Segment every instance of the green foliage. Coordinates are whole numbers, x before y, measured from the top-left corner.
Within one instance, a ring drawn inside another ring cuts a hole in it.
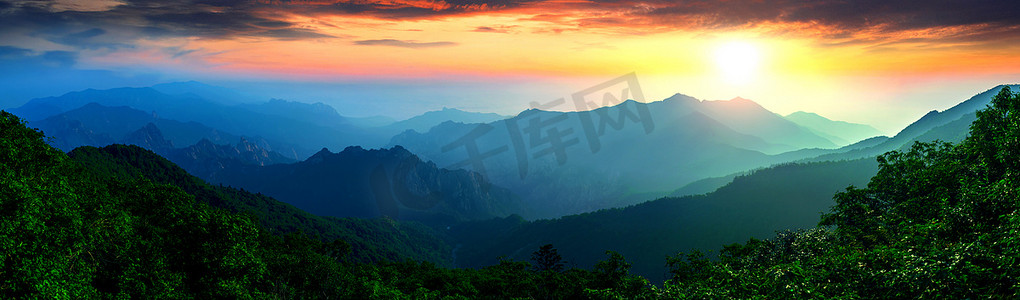
[[[70,157],[46,145],[43,134],[26,127],[18,117],[0,111],[0,209],[0,294],[16,298],[156,298],[187,299],[191,298],[410,299],[542,298],[552,299],[596,297],[633,298],[647,291],[647,282],[627,272],[629,266],[618,253],[592,271],[577,269],[563,270],[562,258],[550,244],[535,252],[546,267],[536,271],[528,262],[508,261],[480,269],[449,269],[432,262],[414,262],[409,257],[443,258],[427,252],[450,248],[429,229],[387,219],[368,220],[319,218],[264,196],[228,188],[212,186],[187,174],[164,159],[140,148],[118,145],[102,148],[85,147],[73,150]]]
[[[532,253],[532,260],[535,264],[535,269],[538,271],[550,271],[559,272],[563,270],[562,257],[554,247],[552,244],[546,244],[537,251]]]
[[[405,253],[402,245],[427,245],[417,257],[437,257],[429,251],[452,250],[427,229],[416,231],[390,219],[337,221],[299,213],[273,199],[228,188],[211,186],[184,173],[156,155],[130,147],[82,148],[74,151],[71,158],[45,144],[43,136],[6,111],[0,114],[0,294],[14,298],[289,298],[404,299],[711,299],[1020,298],[1020,180],[1020,96],[1006,88],[994,98],[991,107],[978,113],[969,137],[959,144],[917,143],[909,151],[887,153],[878,158],[879,172],[865,188],[850,187],[834,196],[835,204],[816,229],[778,232],[773,238],[725,246],[715,258],[696,251],[666,257],[670,278],[662,287],[650,286],[646,279],[630,274],[632,264],[611,250],[590,269],[564,268],[562,254],[549,243],[532,253],[532,263],[505,259],[479,269],[450,269],[434,262],[405,259],[416,256],[352,257],[367,252]],[[526,227],[518,217],[473,224],[505,233]],[[579,232],[597,225],[582,217],[564,218]],[[637,206],[648,212],[659,211],[664,202]],[[648,234],[667,235],[672,231],[661,228]]]
[[[865,188],[850,187],[834,196],[836,204],[822,219],[819,228],[795,232],[782,232],[769,241],[750,240],[747,244],[726,246],[717,260],[707,260],[697,252],[670,257],[667,262],[673,276],[664,289],[655,289],[656,294],[679,298],[925,298],[945,299],[1020,297],[1020,242],[1020,180],[1020,95],[1012,93],[1007,86],[995,97],[988,108],[979,112],[968,137],[958,145],[943,143],[916,143],[907,151],[886,153],[878,158],[880,170]]]

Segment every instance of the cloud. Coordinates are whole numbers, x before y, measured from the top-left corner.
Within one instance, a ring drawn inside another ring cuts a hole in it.
[[[423,42],[388,39],[377,39],[375,40],[366,40],[356,41],[353,43],[357,45],[380,46],[387,46],[417,49],[450,46],[458,45],[457,43],[445,41],[437,42]]]
[[[920,38],[928,41],[947,38],[965,41],[980,41],[985,39],[1016,38],[1020,33],[1020,1],[979,0],[973,1],[939,1],[920,3],[905,1],[859,0],[852,1],[834,0],[811,1],[807,0],[775,0],[681,1],[654,0],[650,1],[620,0],[594,0],[594,6],[587,9],[589,17],[577,17],[568,21],[583,27],[633,27],[660,30],[664,27],[674,30],[701,29],[717,30],[755,28],[772,25],[784,29],[774,31],[780,34],[803,34],[836,43],[859,39],[863,36],[887,36],[882,40],[897,39],[900,34],[907,33],[908,38]]]
[[[241,37],[259,37],[281,39],[309,39],[330,38],[334,36],[285,21],[287,11],[280,11],[257,5],[250,1],[232,0],[171,0],[163,1],[141,0],[106,1],[117,5],[94,6],[72,5],[57,5],[48,1],[10,1],[0,0],[0,36],[27,32],[31,36],[42,37],[51,42],[88,49],[121,46],[142,38],[163,37],[192,37],[222,39]],[[78,7],[85,10],[73,10]]]
[[[487,26],[480,26],[475,28],[472,32],[479,32],[500,33],[513,33],[513,28],[518,27],[513,25],[509,26],[503,25],[493,27]]]
[[[13,58],[20,58],[26,56],[32,52],[31,50],[23,48],[8,46],[0,46],[0,59]]]
[[[530,3],[539,3],[548,0],[331,0],[327,1],[315,0],[302,0],[298,1],[280,0],[255,0],[261,7],[276,9],[293,13],[311,16],[326,15],[350,15],[365,16],[384,19],[416,20],[447,17],[461,15],[471,15],[518,8]]]
[[[410,21],[490,14],[517,14],[517,22],[533,22],[542,28],[529,32],[542,34],[569,31],[621,34],[643,34],[673,31],[752,29],[776,35],[797,35],[817,39],[821,45],[874,45],[885,43],[953,42],[958,44],[975,43],[996,43],[1006,46],[1020,38],[1020,1],[981,0],[967,1],[939,1],[920,3],[877,0],[733,0],[725,1],[613,0],[562,1],[552,0],[111,0],[83,1],[0,0],[0,40],[15,41],[28,37],[39,38],[80,49],[94,49],[124,47],[138,40],[168,37],[190,37],[210,39],[259,38],[287,40],[346,38],[291,21],[293,16],[313,18],[325,16],[372,18],[390,21]],[[450,42],[424,43],[394,40],[368,40],[355,43],[361,45],[382,45],[411,48],[422,48],[454,45]],[[515,33],[513,26],[479,26],[469,31],[494,33]]]

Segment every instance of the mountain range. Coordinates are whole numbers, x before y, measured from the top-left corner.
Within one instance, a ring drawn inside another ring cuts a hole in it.
[[[781,164],[752,171],[698,181],[675,191],[673,197],[666,197],[622,208],[608,209],[547,220],[528,221],[519,217],[462,224],[451,233],[465,246],[458,249],[456,257],[458,266],[476,266],[492,264],[501,257],[523,259],[527,249],[546,244],[556,245],[562,255],[578,266],[590,266],[600,259],[603,249],[616,251],[632,259],[633,271],[653,281],[660,280],[665,272],[660,258],[678,251],[717,249],[721,246],[745,241],[750,238],[765,238],[779,231],[815,227],[820,215],[834,205],[833,195],[851,186],[863,187],[878,170],[877,154],[869,155],[883,149],[902,150],[917,141],[925,142],[937,139],[955,143],[967,136],[976,110],[983,109],[1004,86],[998,86],[942,112],[932,111],[892,138],[880,137],[869,139],[834,150],[824,150],[823,156],[836,159],[825,160],[815,157],[799,162]]]
[[[652,279],[662,270],[661,257],[679,249],[709,249],[782,230],[810,227],[832,203],[832,194],[850,185],[862,185],[877,171],[876,155],[906,148],[916,141],[958,141],[965,137],[978,109],[982,109],[1003,86],[987,90],[943,112],[932,111],[892,137],[877,136],[871,127],[829,120],[807,112],[780,116],[749,100],[704,101],[678,94],[658,102],[642,103],[630,100],[588,111],[564,112],[530,109],[510,118],[448,109],[397,122],[372,127],[355,124],[327,105],[273,100],[264,103],[246,102],[239,96],[219,101],[203,99],[224,90],[182,92],[194,83],[175,86],[87,91],[31,101],[16,111],[32,116],[30,123],[53,137],[51,143],[86,163],[109,161],[135,168],[116,176],[146,175],[158,180],[201,187],[189,190],[198,197],[240,191],[247,202],[220,203],[209,197],[211,204],[240,211],[243,205],[263,207],[252,211],[290,220],[280,231],[323,226],[338,217],[420,221],[429,225],[429,248],[447,254],[414,257],[470,267],[492,265],[499,256],[526,260],[529,250],[550,242],[575,264],[587,267],[603,257],[602,250],[615,250],[631,258],[635,272]],[[289,136],[301,134],[339,136],[381,143],[383,132],[396,132],[382,150],[349,145],[336,154],[324,148],[305,157],[310,138]],[[185,175],[174,164],[214,184],[206,186]],[[328,216],[314,224],[306,222],[313,215]],[[134,144],[152,151],[121,145],[105,146],[112,143]],[[270,197],[284,201],[279,204],[263,199]],[[840,148],[836,145],[863,138]],[[249,128],[241,124],[263,122]]]
[[[392,137],[390,146],[399,145],[442,166],[469,168],[485,175],[495,184],[507,187],[521,196],[536,214],[523,216],[529,219],[554,217],[634,204],[666,195],[679,187],[701,179],[720,176],[788,161],[810,157],[811,153],[781,154],[787,151],[808,148],[836,148],[834,143],[748,100],[740,98],[726,101],[702,101],[678,94],[664,100],[648,103],[629,101],[585,112],[555,112],[532,109],[510,118],[482,125],[445,122],[424,133],[406,132]],[[468,147],[476,147],[477,153],[471,153]]]
[[[658,197],[708,193],[747,171],[789,161],[819,161],[866,158],[907,146],[911,140],[960,139],[973,115],[968,113],[986,104],[995,88],[942,113],[933,112],[891,138],[877,136],[840,147],[836,145],[878,133],[866,125],[832,121],[811,113],[800,112],[782,117],[743,97],[722,101],[703,101],[679,94],[660,101],[641,103],[630,100],[588,111],[560,112],[532,109],[511,117],[449,109],[430,112],[402,121],[373,120],[377,126],[367,126],[364,119],[345,118],[329,105],[301,103],[275,99],[265,102],[252,101],[241,93],[193,82],[138,88],[81,91],[57,97],[36,99],[13,111],[29,116],[30,124],[52,136],[54,146],[67,151],[81,145],[102,146],[114,143],[136,144],[160,153],[199,177],[212,182],[253,186],[242,176],[248,169],[297,162],[314,157],[309,149],[357,144],[369,148],[385,145],[385,150],[400,149],[444,169],[465,169],[484,176],[484,181],[509,190],[520,202],[479,215],[520,214],[527,219],[550,218],[636,204]],[[385,214],[362,207],[357,213],[329,210],[336,216],[376,216]],[[299,199],[300,190],[274,193],[279,199]],[[469,156],[469,147],[477,147],[479,152]],[[329,189],[326,185],[308,188]],[[324,191],[305,191],[327,195]]]

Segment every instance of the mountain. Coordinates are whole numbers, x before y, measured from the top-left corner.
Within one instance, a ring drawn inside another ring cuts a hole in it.
[[[153,123],[149,123],[140,129],[126,136],[122,141],[123,144],[130,144],[139,146],[157,153],[164,153],[174,148],[173,142],[165,139],[158,127]],[[207,141],[204,138],[203,141]]]
[[[154,123],[149,123],[142,128],[128,135],[120,144],[136,145],[159,154],[185,169],[188,173],[201,178],[207,178],[228,167],[235,167],[247,165],[262,166],[284,163],[292,163],[296,161],[270,149],[265,139],[257,138],[252,139],[243,137],[235,144],[216,144],[207,139],[203,139],[194,145],[182,148],[174,148],[172,141],[164,139],[161,130]]]
[[[827,138],[839,146],[843,146],[869,138],[884,135],[880,131],[868,125],[852,123],[841,121],[834,121],[814,113],[799,111],[785,116],[784,118],[811,131],[816,134]]]
[[[115,143],[146,145],[130,138],[129,135],[151,123],[159,130],[161,135],[173,145],[193,145],[204,139],[221,144],[239,140],[241,137],[220,131],[195,122],[182,122],[161,118],[154,114],[124,106],[116,107],[109,107],[90,102],[84,106],[41,120],[28,123],[32,126],[38,128],[50,136],[52,140],[51,145],[65,151],[69,151],[79,146],[104,146]],[[255,140],[262,142],[261,147],[271,151],[275,151],[293,159],[297,157],[298,150],[291,145],[259,138]],[[145,147],[149,149],[158,150],[153,148]]]
[[[333,107],[320,102],[318,103],[305,103],[282,100],[283,99],[271,99],[267,102],[252,104],[245,104],[241,106],[245,109],[262,114],[281,117],[291,120],[296,121],[308,122],[320,126],[339,129],[343,129],[349,126],[351,122],[339,114]]]
[[[307,211],[312,211],[321,215],[343,217],[372,217],[387,216],[394,219],[423,221],[434,224],[449,224],[454,222],[502,217],[522,210],[518,198],[507,190],[491,184],[477,174],[462,170],[448,170],[437,167],[434,163],[423,161],[402,147],[388,149],[366,150],[360,147],[349,147],[337,154],[324,149],[302,162],[261,166],[247,165],[229,166],[210,176],[210,181],[263,193]]]
[[[912,123],[891,138],[882,141],[869,147],[846,147],[830,151],[802,160],[806,161],[817,161],[851,159],[873,157],[892,150],[907,150],[915,141],[926,142],[938,139],[949,142],[959,142],[968,134],[970,123],[976,119],[975,112],[988,106],[991,102],[992,97],[999,93],[1005,85],[1000,85],[978,94],[942,112],[932,110],[916,121]],[[1013,90],[1020,89],[1020,85],[1007,85]]]
[[[449,249],[436,233],[421,224],[379,219],[370,220],[334,218],[314,215],[264,195],[222,186],[211,185],[187,172],[168,160],[148,150],[136,146],[112,145],[101,148],[83,147],[71,151],[68,156],[91,170],[119,180],[128,180],[141,177],[156,183],[170,184],[180,188],[200,202],[231,211],[256,215],[265,227],[277,234],[301,232],[325,241],[340,239],[350,244],[353,252],[351,257],[354,261],[365,262],[390,261],[408,259],[430,261],[444,265],[449,263]],[[385,240],[376,239],[377,236],[388,236]]]
[[[227,168],[235,168],[247,165],[262,166],[295,162],[297,161],[261,146],[258,139],[254,142],[242,136],[237,144],[216,144],[206,139],[201,140],[197,144],[178,149],[171,149],[160,152],[168,159],[185,169],[189,173],[204,179],[210,178],[215,174]]]
[[[978,94],[943,112],[931,111],[926,114],[917,121],[909,125],[892,138],[884,136],[877,136],[865,139],[858,142],[835,149],[804,149],[785,153],[778,155],[780,161],[816,162],[823,161],[864,159],[873,158],[886,152],[895,150],[904,151],[908,150],[914,142],[929,142],[937,140],[952,142],[962,141],[969,132],[970,124],[976,119],[975,112],[989,105],[991,98],[1007,85],[1001,85]],[[672,196],[694,195],[711,191],[730,181],[726,179],[742,174],[742,171],[725,176],[709,178],[692,183],[673,192]],[[1019,85],[1011,85],[1011,89],[1017,89]]]
[[[81,108],[60,114],[32,124],[51,136],[51,145],[66,152],[81,146],[102,147],[116,143],[134,145],[153,151],[166,157],[192,174],[205,178],[229,165],[265,165],[295,162],[293,149],[290,156],[274,151],[273,143],[258,137],[238,137],[223,133],[194,122],[186,123],[163,119],[126,107],[107,107],[92,103]],[[175,145],[188,143],[200,137],[193,145],[177,149]],[[237,143],[233,144],[225,141],[229,138],[236,139]],[[169,134],[164,134],[164,128],[168,128]],[[139,128],[131,132],[131,128]]]
[[[835,144],[823,137],[817,135],[778,115],[767,110],[751,100],[738,97],[727,101],[703,101],[698,105],[694,109],[716,120],[738,132],[755,136],[771,143],[790,146],[789,150],[793,150],[805,148],[836,148]],[[667,101],[660,101],[662,105],[667,105]]]
[[[443,123],[424,133],[409,131],[394,136],[389,146],[402,146],[427,159],[447,168],[468,168],[484,175],[495,184],[509,188],[523,198],[530,214],[521,213],[526,219],[548,218],[634,204],[667,195],[678,187],[704,178],[721,176],[811,155],[773,156],[762,152],[778,152],[798,148],[739,131],[735,128],[797,145],[832,146],[831,142],[809,132],[748,100],[718,101],[701,101],[681,94],[662,101],[642,104],[632,100],[584,112],[556,112],[532,109],[511,118],[485,124]]]
[[[188,123],[161,118],[157,115],[125,106],[110,107],[101,105],[97,103],[90,103],[81,107],[52,116],[42,120],[30,121],[29,124],[42,130],[58,141],[65,138],[65,134],[51,133],[46,129],[64,127],[72,123],[79,123],[84,127],[97,133],[107,135],[118,141],[123,140],[127,135],[149,123],[153,123],[165,133],[165,137],[175,144],[180,145],[193,144],[202,139],[209,139],[217,141],[237,139],[237,137],[197,123]],[[66,151],[74,148],[73,145],[70,149],[60,148]]]
[[[444,107],[442,110],[430,111],[420,115],[385,126],[384,130],[392,131],[398,133],[408,130],[413,130],[419,132],[426,132],[433,127],[444,122],[450,121],[460,123],[489,123],[505,119],[508,117],[493,113],[487,113],[469,112],[453,108],[448,108]]]
[[[69,151],[74,148],[81,146],[102,146],[112,144],[117,140],[109,133],[92,130],[81,121],[60,116],[56,116],[47,119],[41,122],[33,122],[31,125],[51,137],[49,141],[50,145],[64,151]]]
[[[847,157],[863,154],[863,158],[790,163],[759,169],[746,174],[739,173],[697,181],[676,191],[677,194],[703,194],[690,196],[663,198],[623,208],[609,209],[548,220],[528,221],[517,217],[474,224],[469,223],[455,229],[452,233],[464,247],[457,251],[457,265],[472,266],[490,264],[498,256],[521,259],[525,253],[520,250],[550,243],[556,245],[562,255],[578,265],[585,266],[594,263],[600,256],[602,249],[614,250],[630,258],[636,273],[656,281],[663,272],[661,257],[672,254],[679,249],[716,249],[721,245],[744,241],[751,237],[761,238],[772,236],[774,231],[816,227],[820,214],[833,205],[833,194],[850,186],[864,186],[879,169],[875,157],[869,154],[883,149],[898,150],[910,146],[908,142],[941,139],[956,141],[966,137],[975,116],[973,109],[986,106],[992,96],[999,93],[1000,86],[976,96],[946,111],[929,113],[893,138],[876,137],[843,147],[846,153],[824,154],[820,157]],[[500,236],[482,235],[474,229],[500,233]]]
[[[380,143],[386,139],[374,136],[355,126],[342,124],[337,124],[317,118],[305,118],[299,113],[308,113],[312,116],[329,115],[332,111],[321,105],[285,103],[279,101],[258,105],[224,105],[193,94],[171,95],[160,92],[153,88],[119,88],[106,90],[88,90],[70,93],[57,97],[34,99],[21,107],[10,110],[15,114],[23,116],[30,121],[36,121],[81,107],[91,103],[112,107],[124,106],[151,113],[155,118],[175,120],[182,122],[196,122],[223,132],[227,132],[235,135],[260,136],[277,143],[293,145],[297,158],[303,158],[312,154],[314,149],[324,147],[345,147],[351,145],[374,143]]]

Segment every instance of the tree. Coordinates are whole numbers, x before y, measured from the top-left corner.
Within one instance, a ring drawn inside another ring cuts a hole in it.
[[[532,259],[535,263],[535,269],[538,271],[548,271],[561,272],[565,266],[562,263],[562,258],[552,244],[547,244],[540,247],[540,249],[532,254]]]

